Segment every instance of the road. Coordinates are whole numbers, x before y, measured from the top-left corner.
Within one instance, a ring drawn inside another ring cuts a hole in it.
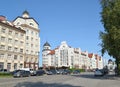
[[[39,76],[35,76],[20,78],[0,78],[0,87],[120,87],[120,78],[116,78],[107,76],[101,77],[94,77],[93,73],[81,73],[83,74],[75,75],[49,75]]]

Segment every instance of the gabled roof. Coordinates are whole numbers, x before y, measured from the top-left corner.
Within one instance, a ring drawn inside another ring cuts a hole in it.
[[[20,16],[16,17],[13,21],[13,22],[18,18],[25,19],[23,20],[28,19],[32,19],[39,25],[37,21],[32,17],[26,18]]]
[[[93,53],[89,53],[88,56],[90,58],[94,57],[93,56]]]
[[[47,42],[42,46],[49,46],[51,45]]]
[[[48,54],[49,55],[54,55],[55,54],[55,50],[51,50]]]

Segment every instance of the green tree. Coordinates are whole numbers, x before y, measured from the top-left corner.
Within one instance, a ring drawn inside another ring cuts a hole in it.
[[[111,56],[116,59],[117,68],[118,72],[119,75],[120,73],[120,0],[101,0],[101,8],[102,6],[101,19],[102,17],[101,21],[104,27],[104,32],[100,32],[100,37],[102,41],[101,45],[102,49],[101,51],[103,55],[106,52]]]

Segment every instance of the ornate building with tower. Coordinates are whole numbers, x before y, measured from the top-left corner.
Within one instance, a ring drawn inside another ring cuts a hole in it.
[[[24,11],[22,15],[23,16],[18,16],[16,19],[11,22],[7,20],[4,16],[0,16],[0,69],[8,69],[6,70],[11,71],[22,68],[27,68],[38,69],[39,65],[39,61],[40,43],[40,39],[39,34],[40,32],[39,25],[34,18],[30,17],[29,13],[26,11]]]
[[[64,67],[75,68],[79,69],[92,70],[96,68],[102,69],[103,68],[103,64],[102,57],[96,54],[90,53],[89,53],[86,51],[84,52],[80,50],[82,49],[78,48],[74,48],[70,46],[65,42],[67,41],[62,41],[64,42],[61,42],[60,46],[56,47],[55,49],[51,50],[51,47],[49,43],[47,42],[43,45],[42,56],[42,60],[43,66],[44,68],[55,67],[59,67],[57,68]]]

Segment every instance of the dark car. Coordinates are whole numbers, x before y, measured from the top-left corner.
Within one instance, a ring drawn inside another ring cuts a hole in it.
[[[79,74],[80,72],[80,70],[75,70],[74,69],[73,74]]]
[[[50,71],[54,74],[60,74],[59,70],[55,69],[51,69]]]
[[[66,74],[64,75],[71,74],[71,71],[67,69],[63,70],[62,74],[64,74],[62,75]]]
[[[36,73],[37,76],[44,75],[45,73],[45,71],[43,70],[37,70]]]
[[[20,70],[16,70],[13,75],[13,77],[29,77],[30,75],[30,71]]]

